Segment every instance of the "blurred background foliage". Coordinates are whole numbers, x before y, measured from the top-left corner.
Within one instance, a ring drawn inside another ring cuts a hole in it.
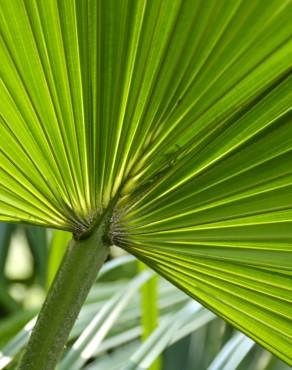
[[[98,370],[143,369],[162,370],[229,370],[233,369],[250,370],[289,370],[288,366],[242,334],[238,332],[173,286],[153,273],[131,256],[113,246],[109,259],[102,270],[88,297],[70,336],[67,348],[58,366],[59,370],[77,369]],[[13,369],[27,340],[30,330],[60,263],[67,244],[71,237],[69,233],[37,227],[19,226],[4,223],[0,223],[0,369]]]

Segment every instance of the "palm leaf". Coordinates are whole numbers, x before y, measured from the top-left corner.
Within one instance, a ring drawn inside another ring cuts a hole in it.
[[[193,302],[184,294],[163,279],[159,278],[159,296],[160,325],[144,344],[139,339],[143,330],[140,325],[141,315],[141,305],[137,288],[141,284],[147,284],[148,276],[144,273],[126,280],[124,274],[125,264],[132,263],[134,259],[122,257],[106,263],[103,270],[105,274],[115,269],[121,280],[113,281],[97,281],[94,285],[76,323],[70,335],[65,354],[58,368],[81,367],[85,360],[85,353],[91,353],[91,360],[85,369],[119,369],[131,364],[137,368],[153,361],[158,354],[167,346],[171,346],[168,350],[177,360],[170,359],[171,363],[163,356],[165,368],[175,369],[183,364],[187,368],[197,367],[204,370],[209,366],[220,368],[228,367],[234,369],[242,362],[241,370],[246,368],[263,370],[274,363],[277,368],[285,365],[262,349],[242,334],[236,333],[229,327],[226,332],[227,326],[208,310]],[[0,369],[12,368],[27,341],[29,333],[35,322],[33,319],[11,340],[0,350]],[[185,342],[178,344],[185,347],[183,353],[177,353],[172,345],[185,337]],[[13,315],[10,320],[18,321],[17,315]],[[122,309],[122,314],[116,317],[116,311]],[[193,338],[188,344],[187,336],[191,334]],[[1,328],[1,334],[5,333],[5,323]],[[128,300],[135,290],[134,298]],[[114,310],[110,307],[117,302]],[[191,356],[185,356],[189,350]],[[101,342],[101,338],[106,334],[105,338]],[[216,342],[215,348],[211,341]],[[99,320],[105,315],[105,320]],[[249,351],[252,346],[254,351]],[[129,362],[130,357],[134,362]],[[116,299],[122,296],[121,300]]]
[[[148,1],[75,1],[14,0],[0,2],[0,129],[0,220],[49,226],[73,232],[77,237],[89,231],[95,220],[110,206],[115,208],[112,219],[111,238],[115,244],[128,250],[196,299],[290,364],[292,328],[291,307],[292,178],[291,71],[291,1],[185,1],[181,0]]]
[[[90,357],[100,357],[106,350],[114,350],[122,344],[127,344],[134,340],[138,340],[142,331],[140,324],[141,318],[140,299],[138,290],[140,286],[145,284],[153,274],[149,270],[131,278],[128,282],[122,275],[122,281],[96,282],[90,292],[70,335],[68,344],[69,348],[59,366],[65,368],[75,366],[82,366],[82,362],[87,361],[83,358],[86,353]],[[6,345],[0,349],[0,369],[3,369],[17,357],[27,343],[29,335],[36,322],[36,318],[30,319],[34,312],[22,313],[21,321],[27,322],[20,331],[10,340],[5,342],[2,333],[5,337],[5,323],[1,326],[1,337]],[[161,321],[165,319],[177,311],[190,300],[187,296],[160,278],[159,291],[159,310],[161,314]],[[200,325],[204,325],[215,318],[208,310],[202,308],[199,320],[190,322],[172,337],[172,342],[176,341],[197,329]],[[108,273],[114,269],[118,269],[129,263],[136,263],[136,259],[130,256],[122,256],[105,264],[100,275]],[[14,314],[9,321],[20,321],[18,315]],[[6,326],[10,328],[12,323],[8,322]],[[72,346],[69,344],[77,339]],[[23,326],[17,322],[18,327]]]
[[[73,370],[80,370],[87,360],[91,358],[96,349],[104,338],[111,327],[131,298],[136,292],[152,275],[150,271],[145,271],[134,279],[106,303],[83,332],[83,333],[74,344],[72,348],[65,357],[59,366],[61,370],[65,370],[69,368]]]
[[[210,365],[207,370],[220,370],[237,369],[238,365],[246,355],[251,349],[254,344],[251,340],[240,333],[237,333],[228,341],[218,354],[214,360]]]

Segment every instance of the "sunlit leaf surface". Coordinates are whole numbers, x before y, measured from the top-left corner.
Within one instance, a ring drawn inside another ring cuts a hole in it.
[[[196,299],[292,365],[292,319],[291,315],[292,279],[292,119],[291,110],[292,6],[290,1],[268,0],[219,1],[179,0],[144,1],[128,0],[63,0],[11,0],[0,2],[0,220],[30,223],[59,228],[79,234],[86,230],[111,202],[115,207],[111,231],[114,242],[137,256]]]

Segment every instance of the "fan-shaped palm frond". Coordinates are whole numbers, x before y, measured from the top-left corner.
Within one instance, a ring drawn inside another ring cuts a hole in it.
[[[13,0],[0,2],[0,130],[0,220],[31,223],[58,228],[73,232],[76,239],[83,239],[92,234],[105,213],[111,218],[108,235],[112,242],[135,255],[183,290],[290,364],[292,331],[291,303],[292,239],[292,171],[291,62],[292,52],[291,1],[267,1],[186,1],[182,0],[142,1]],[[98,226],[99,234],[104,232],[103,226]]]

